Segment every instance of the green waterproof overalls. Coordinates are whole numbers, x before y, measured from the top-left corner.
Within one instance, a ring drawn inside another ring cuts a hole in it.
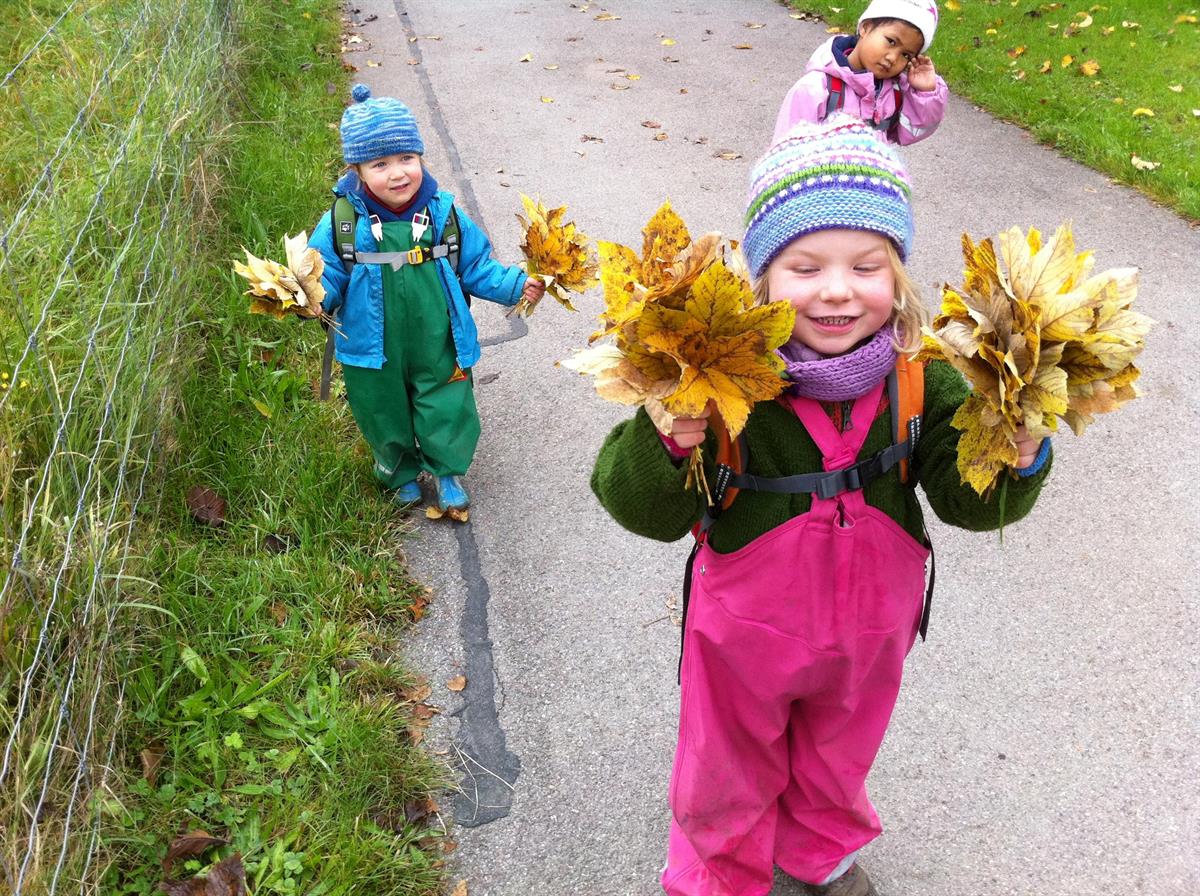
[[[381,265],[384,302],[384,363],[380,370],[346,365],[343,370],[347,396],[354,418],[374,454],[374,474],[385,488],[397,488],[413,480],[423,469],[435,476],[462,475],[468,471],[480,434],[480,423],[469,376],[457,367],[445,294],[433,261],[405,265],[395,270],[388,264]],[[379,252],[401,252],[414,248],[410,221],[384,222]],[[424,233],[419,244],[428,248],[432,243],[432,229]]]

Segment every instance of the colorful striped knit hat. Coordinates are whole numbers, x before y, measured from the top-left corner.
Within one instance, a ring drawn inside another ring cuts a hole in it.
[[[815,231],[840,228],[873,231],[888,237],[895,243],[901,259],[907,258],[911,247],[913,231],[908,174],[897,153],[869,125],[850,115],[836,112],[821,123],[800,122],[781,140],[773,145],[752,169],[743,250],[753,277],[760,277],[777,254],[798,237]]]
[[[372,98],[369,87],[357,83],[352,90],[353,104],[344,111],[340,128],[344,159],[347,164],[355,164],[394,154],[409,153],[424,154],[424,146],[413,115],[406,105],[394,98]]]

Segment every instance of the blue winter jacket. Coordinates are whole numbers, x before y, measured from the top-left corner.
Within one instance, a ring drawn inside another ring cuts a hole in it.
[[[330,211],[321,218],[308,242],[320,251],[325,263],[322,281],[327,294],[322,306],[328,314],[336,314],[339,329],[335,337],[336,358],[343,364],[376,369],[383,367],[383,280],[380,265],[359,262],[348,275],[333,241]],[[458,365],[465,370],[475,365],[481,356],[476,325],[468,307],[464,289],[472,295],[510,306],[519,302],[527,275],[521,268],[504,266],[492,258],[489,238],[459,208],[460,250],[457,277],[447,258],[433,260],[445,294]],[[346,195],[358,213],[355,244],[358,252],[380,251],[371,231],[368,213],[358,190],[358,175],[352,171],[342,177],[332,191],[337,195]],[[428,205],[435,246],[440,241],[454,196],[439,190]]]

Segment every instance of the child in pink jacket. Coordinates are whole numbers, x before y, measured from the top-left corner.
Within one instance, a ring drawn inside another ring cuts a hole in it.
[[[829,113],[839,109],[860,118],[885,134],[889,142],[907,145],[930,136],[942,120],[949,90],[926,53],[933,40],[938,20],[937,5],[931,0],[873,0],[859,19],[857,34],[836,36],[816,50],[808,61],[805,74],[791,87],[779,111],[772,143],[781,140],[798,121],[822,122]]]

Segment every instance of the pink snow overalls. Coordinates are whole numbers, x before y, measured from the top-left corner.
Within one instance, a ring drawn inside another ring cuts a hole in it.
[[[785,523],[731,554],[718,554],[702,542],[694,561],[682,660],[680,730],[670,788],[673,817],[662,887],[671,896],[761,896],[771,890],[774,864],[801,881],[821,884],[850,855],[879,834],[882,826],[865,790],[865,780],[879,749],[897,697],[904,660],[915,639],[923,605],[926,550],[886,514],[866,504],[860,489],[825,500],[814,495],[811,511]],[[791,397],[793,408],[823,454],[826,471],[854,464],[881,398],[883,383],[855,402],[848,431],[839,433],[818,401]]]

